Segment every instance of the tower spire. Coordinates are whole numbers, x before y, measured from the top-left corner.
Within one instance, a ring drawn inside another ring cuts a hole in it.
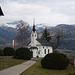
[[[33,20],[33,25],[35,25],[35,17]]]
[[[36,30],[35,27],[35,17],[33,20],[33,32],[37,31]]]

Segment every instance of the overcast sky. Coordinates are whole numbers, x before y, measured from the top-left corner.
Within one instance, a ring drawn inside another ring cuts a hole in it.
[[[41,23],[46,23],[50,25],[55,25],[64,23],[62,24],[75,24],[75,0],[0,0],[0,5],[3,11],[5,16],[4,17],[0,17],[0,22],[11,22],[16,21],[23,20],[27,22],[31,25],[32,25],[33,17],[34,19],[35,17],[36,23],[40,24]]]

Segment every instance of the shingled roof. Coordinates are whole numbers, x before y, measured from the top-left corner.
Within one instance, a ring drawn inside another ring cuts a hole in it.
[[[0,6],[0,16],[4,16],[4,15]]]
[[[41,39],[37,39],[38,42],[42,44],[40,45],[47,46],[51,46],[51,45],[46,39],[42,38]]]

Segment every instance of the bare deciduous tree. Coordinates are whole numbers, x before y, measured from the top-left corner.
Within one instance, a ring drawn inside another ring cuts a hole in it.
[[[20,46],[25,46],[27,41],[27,37],[28,39],[30,35],[30,30],[29,32],[30,28],[28,23],[23,21],[22,19],[16,27],[17,29],[17,34],[16,38]]]
[[[62,43],[64,43],[63,40],[65,37],[63,31],[58,30],[52,38],[53,38],[55,39],[50,41],[52,42],[50,42],[52,45],[54,52],[56,48],[57,49],[61,44]]]

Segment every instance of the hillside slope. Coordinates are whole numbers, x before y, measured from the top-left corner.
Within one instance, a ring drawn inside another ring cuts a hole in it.
[[[17,32],[15,28],[2,26],[0,28],[0,44],[4,44],[4,45],[10,42],[15,38],[16,34],[16,32]]]
[[[50,29],[47,30],[52,34],[53,34],[59,31],[63,31],[63,32],[65,36],[64,41],[67,43],[65,44],[60,44],[62,45],[58,48],[61,49],[68,49],[75,50],[75,25],[71,25],[62,24],[58,25],[54,27],[53,27]]]

